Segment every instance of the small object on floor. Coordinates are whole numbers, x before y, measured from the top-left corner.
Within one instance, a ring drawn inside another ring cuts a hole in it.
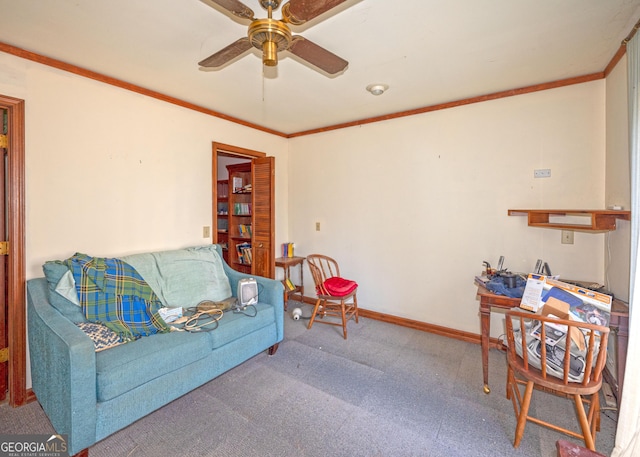
[[[302,315],[302,311],[301,308],[294,308],[292,312],[292,316],[293,320],[298,320],[300,319]]]
[[[576,444],[565,440],[558,440],[556,443],[557,453],[557,457],[606,457],[601,454],[591,450],[587,449]]]

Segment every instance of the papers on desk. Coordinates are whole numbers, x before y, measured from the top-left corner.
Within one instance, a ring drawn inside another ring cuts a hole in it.
[[[529,274],[526,283],[525,288],[521,302],[520,307],[530,311],[537,312],[542,304],[542,295],[545,283],[545,276],[533,274]]]
[[[566,305],[569,309],[569,317],[573,320],[585,322],[599,325],[608,326],[610,318],[612,300],[611,296],[569,284],[541,275],[529,274],[527,280],[520,307],[527,310],[535,312],[541,311],[547,302],[556,304],[560,302]]]

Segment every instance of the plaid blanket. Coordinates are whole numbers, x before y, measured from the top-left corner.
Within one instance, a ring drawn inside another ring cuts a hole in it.
[[[90,321],[103,324],[118,334],[124,342],[132,341],[140,337],[158,333],[168,332],[170,329],[157,312],[163,305],[150,287],[132,266],[119,259],[95,258],[81,253],[77,253],[63,262],[71,269],[75,280],[78,297],[86,318]]]

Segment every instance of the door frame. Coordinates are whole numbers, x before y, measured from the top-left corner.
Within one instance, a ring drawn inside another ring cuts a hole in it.
[[[21,99],[0,95],[0,107],[8,111],[8,144],[6,199],[6,210],[8,215],[7,238],[9,242],[9,254],[7,260],[7,338],[9,346],[9,380],[8,384],[9,404],[14,407],[21,406],[27,402],[26,378],[26,299],[25,238],[25,102]]]
[[[253,159],[266,158],[267,154],[263,152],[248,149],[218,142],[212,142],[212,230],[212,240],[217,239],[217,193],[218,159],[219,155],[249,159],[253,163]],[[271,248],[275,255],[275,231],[272,226]],[[275,272],[274,255],[272,255],[272,264],[270,269],[272,273],[272,277]],[[271,210],[275,212],[275,202],[271,201]],[[275,218],[272,214],[272,220]]]

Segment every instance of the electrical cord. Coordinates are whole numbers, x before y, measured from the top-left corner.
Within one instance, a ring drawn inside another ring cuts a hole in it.
[[[257,308],[253,305],[248,305],[244,307],[237,307],[233,309],[233,313],[236,314],[242,314],[249,317],[255,317],[257,314]],[[249,313],[245,311],[248,309],[251,308],[253,313]]]
[[[188,308],[187,311],[193,313],[186,321],[183,326],[183,329],[190,332],[207,331],[212,331],[218,328],[218,322],[223,316],[223,311],[219,309],[213,309],[206,311],[197,311],[197,307],[195,308]],[[213,323],[215,326],[209,328]]]

